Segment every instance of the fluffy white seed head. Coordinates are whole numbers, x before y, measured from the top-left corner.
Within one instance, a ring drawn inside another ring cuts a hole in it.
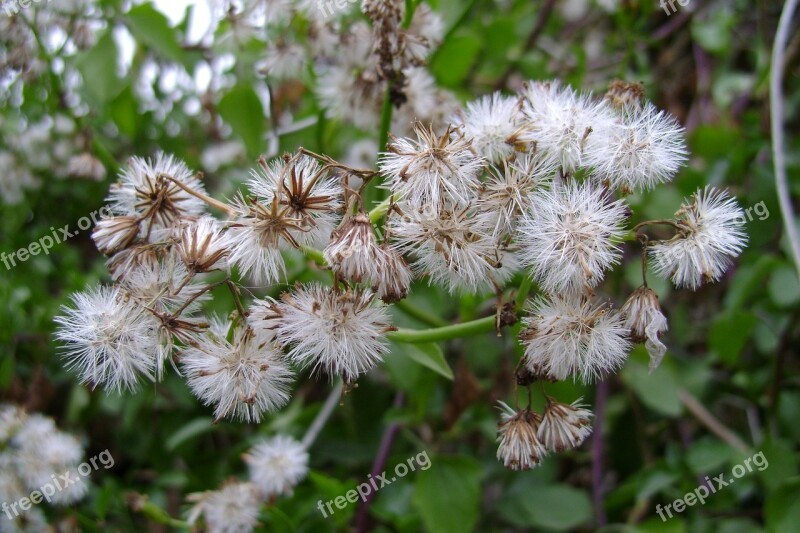
[[[588,138],[586,146],[585,161],[586,165],[592,168],[592,174],[595,179],[609,183],[613,187],[628,192],[651,189],[658,184],[670,181],[687,160],[687,152],[685,138],[685,131],[675,118],[663,111],[659,111],[653,104],[649,103],[640,108],[626,107],[620,114],[617,119],[608,123],[605,129],[594,131]]]
[[[280,435],[257,444],[244,455],[244,459],[248,466],[250,479],[259,489],[264,498],[285,494],[291,494],[293,488],[307,475],[309,455],[301,443],[288,436]]]
[[[269,303],[275,313],[262,325],[275,331],[277,342],[288,349],[290,359],[300,365],[312,367],[314,371],[324,371],[332,377],[340,374],[346,381],[352,381],[379,363],[388,348],[384,334],[390,329],[388,312],[384,306],[373,305],[374,294],[370,290],[354,289],[340,292],[315,284],[298,287],[293,293],[283,293],[280,301]]]
[[[203,517],[207,530],[214,533],[249,533],[256,528],[262,500],[258,489],[253,483],[229,481],[218,490],[191,494],[186,498],[194,504],[189,513],[188,520],[190,524],[195,524],[201,516]]]
[[[651,372],[659,366],[668,348],[661,342],[660,337],[668,328],[667,320],[661,310],[658,297],[654,291],[646,287],[641,287],[632,293],[623,306],[621,312],[625,318],[625,325],[630,331],[631,339],[637,343],[644,343],[650,357],[649,368]]]
[[[569,87],[564,87],[557,81],[531,82],[526,84],[521,100],[522,123],[526,131],[520,136],[521,140],[534,143],[537,150],[561,168],[564,173],[571,173],[584,165],[585,149],[588,138],[596,131],[603,131],[614,118],[609,106],[602,101],[596,102],[586,95],[579,94]]]
[[[139,219],[135,216],[117,216],[103,217],[95,226],[92,233],[92,237],[99,251],[105,255],[111,255],[130,246],[136,239],[139,235],[140,231]]]
[[[206,405],[214,405],[214,413],[217,420],[228,417],[247,422],[259,422],[263,414],[275,411],[285,405],[289,399],[289,388],[293,375],[279,350],[246,326],[235,331],[232,343],[223,337],[209,334],[199,339],[194,345],[182,353],[181,364],[192,392]]]
[[[560,452],[580,446],[592,432],[591,421],[592,413],[577,402],[570,405],[548,398],[547,402],[538,431],[538,437],[549,451]]]
[[[553,296],[550,300],[539,297],[534,303],[530,315],[522,321],[526,328],[519,335],[525,346],[525,359],[529,371],[535,375],[544,375],[555,380],[564,380],[571,376],[588,383],[620,368],[627,357],[630,347],[627,337],[628,331],[620,314],[603,305],[595,305],[583,298]]]
[[[538,414],[528,409],[516,411],[500,401],[502,412],[502,419],[498,427],[498,438],[499,444],[497,452],[497,459],[507,468],[515,471],[532,469],[540,463],[543,457],[547,455],[547,450],[538,437],[537,433],[541,418]]]
[[[55,336],[63,345],[63,356],[67,367],[78,374],[82,383],[87,383],[93,386],[102,385],[108,390],[119,392],[123,389],[135,390],[141,377],[152,380],[157,361],[157,331],[159,324],[152,314],[132,301],[123,297],[119,289],[100,286],[83,293],[77,293],[72,296],[72,307],[62,307],[63,315],[53,318],[58,326]]]
[[[493,213],[482,213],[470,208],[457,205],[441,206],[438,211],[416,210],[410,203],[400,203],[401,216],[392,217],[389,224],[392,238],[399,250],[412,254],[415,259],[412,265],[417,274],[429,276],[430,283],[445,286],[452,293],[459,291],[475,292],[494,288],[493,281],[500,285],[508,280],[517,267],[516,256],[498,243],[494,236],[496,219]]]
[[[534,208],[534,198],[533,193],[545,186],[553,176],[554,168],[548,161],[534,154],[524,154],[502,164],[500,168],[492,168],[479,196],[479,207],[481,211],[495,214],[496,222],[493,237],[498,238],[512,233],[516,227],[518,218],[524,213],[532,212]]]
[[[594,187],[589,183],[579,184],[571,180],[567,184],[536,192],[531,200],[534,208],[523,214],[518,225],[517,238],[522,262],[530,267],[534,276],[544,289],[550,292],[577,291],[596,286],[604,277],[605,271],[619,261],[621,253],[615,241],[623,236],[626,207],[622,200],[612,201],[604,191]]]
[[[677,233],[672,239],[651,244],[648,248],[650,259],[657,274],[670,278],[677,287],[685,287],[695,290],[705,283],[718,281],[732,263],[732,259],[741,253],[747,242],[747,235],[744,229],[745,213],[727,192],[708,187],[704,190],[695,192],[691,203],[684,204],[676,214]]]
[[[414,127],[416,140],[408,138],[395,139],[389,144],[389,153],[384,153],[379,161],[379,169],[387,177],[390,190],[411,204],[418,206],[438,206],[444,200],[449,198],[461,204],[467,205],[479,188],[479,176],[484,164],[483,159],[475,155],[471,149],[471,140],[449,127],[440,137],[431,129],[417,123]]]
[[[473,148],[478,154],[491,162],[497,164],[513,155],[514,151],[513,139],[519,129],[517,100],[497,92],[468,103],[464,114],[463,125],[465,137],[473,139]]]

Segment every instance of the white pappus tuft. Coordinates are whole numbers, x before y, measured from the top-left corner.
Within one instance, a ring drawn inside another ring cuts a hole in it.
[[[523,126],[525,130],[520,136],[520,140],[533,143],[537,151],[541,153],[568,174],[583,166],[587,140],[594,131],[604,131],[614,119],[609,106],[603,101],[595,102],[589,96],[576,93],[572,88],[562,86],[559,81],[527,82],[520,101]]]
[[[473,147],[477,154],[496,164],[512,156],[515,150],[513,139],[518,132],[519,128],[517,99],[497,92],[468,103],[463,120],[463,128],[465,136],[473,139]]]
[[[190,511],[187,519],[190,524],[195,524],[202,514],[208,531],[215,533],[248,533],[254,530],[258,523],[258,518],[262,502],[259,491],[253,483],[229,481],[218,490],[191,494],[186,499],[194,503]]]
[[[677,233],[671,240],[652,243],[648,246],[649,256],[658,274],[670,278],[677,287],[685,287],[695,290],[705,283],[718,281],[732,263],[732,259],[741,253],[747,242],[747,235],[744,229],[745,213],[726,191],[721,191],[708,186],[706,189],[695,193],[691,204],[684,204],[676,214],[675,222]]]
[[[450,292],[491,290],[508,280],[518,265],[515,254],[505,249],[494,237],[496,214],[479,212],[475,209],[458,205],[442,205],[436,213],[416,209],[411,205],[402,202],[399,207],[403,215],[389,220],[390,235],[399,250],[413,254],[416,258],[413,264],[414,270],[421,275],[429,275],[431,284],[445,285]]]
[[[535,375],[546,375],[549,379],[562,380],[572,376],[588,383],[620,368],[628,355],[630,344],[627,338],[628,331],[621,316],[606,305],[594,305],[586,298],[565,298],[554,296],[549,300],[541,297],[535,300],[530,316],[522,320],[525,328],[519,335],[525,347],[525,359],[529,371]]]
[[[621,252],[614,240],[621,240],[624,233],[623,223],[626,217],[626,205],[620,200],[612,201],[608,194],[588,183],[580,184],[571,181],[567,184],[555,186],[550,190],[539,190],[530,201],[534,206],[521,217],[517,230],[518,241],[522,263],[530,266],[534,276],[544,289],[550,292],[576,291],[595,286],[604,278],[605,271],[619,261]]]
[[[373,305],[374,294],[369,290],[355,288],[340,292],[315,284],[298,286],[293,293],[284,293],[279,302],[266,300],[273,312],[262,323],[262,327],[274,330],[277,342],[290,350],[288,354],[291,360],[301,365],[313,367],[314,371],[323,371],[332,376],[340,375],[347,381],[353,381],[381,361],[382,356],[388,349],[384,334],[391,329],[389,315],[384,305]]]
[[[151,313],[124,296],[119,289],[101,286],[82,293],[77,293],[72,296],[73,307],[62,307],[63,315],[53,318],[58,325],[55,337],[64,344],[63,353],[68,368],[78,372],[82,383],[94,385],[101,384],[108,390],[136,389],[139,378],[143,376],[152,381],[157,362],[157,331],[160,323]]]
[[[472,141],[450,127],[440,137],[431,129],[416,123],[414,129],[417,139],[402,138],[393,140],[388,147],[389,152],[382,154],[378,165],[380,170],[387,178],[390,190],[412,205],[437,207],[446,197],[466,205],[476,194],[480,186],[479,175],[483,168],[484,160],[473,153],[471,149]]]
[[[619,117],[613,121],[608,123],[606,128],[594,131],[587,141],[585,162],[587,166],[592,167],[592,174],[596,180],[606,181],[613,187],[628,192],[651,189],[658,184],[670,181],[687,159],[685,131],[675,118],[663,111],[659,111],[653,104],[649,103],[639,108],[631,106],[623,108]]]
[[[280,435],[262,441],[249,450],[243,457],[248,466],[251,481],[258,487],[263,497],[267,498],[283,494],[291,494],[293,488],[307,475],[309,455],[301,443],[288,436]]]
[[[235,418],[247,422],[260,422],[263,412],[272,412],[284,406],[289,400],[288,388],[293,376],[279,350],[248,327],[241,327],[234,332],[232,342],[212,334],[199,338],[193,347],[186,348],[181,357],[181,364],[192,392],[207,405],[214,405],[214,413],[217,420],[227,417]]]

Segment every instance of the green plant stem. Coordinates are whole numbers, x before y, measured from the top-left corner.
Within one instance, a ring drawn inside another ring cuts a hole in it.
[[[496,327],[496,316],[490,316],[466,322],[435,328],[423,330],[411,330],[402,328],[387,334],[387,336],[390,340],[407,343],[422,343],[443,341],[458,338],[476,335],[489,332],[494,331]]]
[[[447,321],[431,313],[412,304],[407,300],[402,300],[395,303],[395,307],[410,317],[435,328],[444,327],[450,325]]]
[[[385,199],[379,204],[370,211],[368,215],[371,222],[374,224],[378,222],[385,216],[388,211],[389,207],[391,203],[391,197]]]
[[[328,266],[327,262],[322,252],[313,248],[306,246],[301,246],[301,250],[307,258],[312,260],[320,266]]]
[[[532,280],[529,275],[524,274],[523,278],[516,296],[515,303],[518,310],[524,306],[526,300],[532,286]]]
[[[159,507],[155,504],[147,500],[142,497],[136,504],[136,510],[141,513],[152,521],[161,524],[169,526],[173,528],[190,529],[191,525],[187,522],[173,518],[164,510]]]

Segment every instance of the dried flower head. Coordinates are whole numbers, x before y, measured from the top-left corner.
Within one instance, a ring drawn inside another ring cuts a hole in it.
[[[431,283],[446,286],[450,292],[490,290],[508,280],[517,266],[516,257],[493,237],[496,221],[494,214],[478,212],[474,209],[457,205],[444,205],[437,211],[415,210],[412,204],[401,203],[399,208],[404,215],[390,219],[390,233],[398,249],[411,254],[416,258],[412,265],[419,274],[429,276]]]
[[[379,168],[387,178],[390,189],[401,198],[416,206],[439,206],[442,200],[449,198],[466,205],[477,192],[479,185],[478,177],[483,167],[484,161],[472,152],[471,147],[472,141],[450,127],[440,136],[435,133],[431,127],[427,128],[416,122],[413,129],[417,139],[395,138],[388,147],[389,152],[383,154],[379,162]]]
[[[215,270],[226,270],[228,266],[227,257],[230,250],[230,243],[228,237],[223,231],[216,219],[209,216],[204,216],[197,220],[190,222],[182,227],[177,245],[177,251],[188,271],[195,273],[203,273]]]
[[[378,260],[379,249],[376,240],[372,224],[368,216],[361,211],[357,214],[346,218],[340,227],[335,230],[331,236],[331,241],[324,250],[324,257],[333,270],[340,278],[354,282],[359,283],[366,279],[372,280],[377,278]]]
[[[527,408],[516,412],[509,406],[501,402],[502,420],[498,426],[498,438],[499,444],[496,457],[508,468],[512,470],[529,470],[538,465],[546,454],[547,450],[537,435],[539,426],[541,422],[541,416]]]
[[[129,215],[127,216],[117,216],[103,217],[95,226],[92,233],[92,237],[99,251],[105,255],[112,255],[129,247],[136,239],[140,232],[140,223],[138,217]]]
[[[146,223],[145,235],[157,238],[161,235],[153,235],[153,231],[170,227],[175,221],[185,216],[199,216],[205,212],[206,205],[203,201],[186,191],[183,187],[205,194],[204,187],[196,175],[189,170],[185,163],[169,155],[158,153],[154,159],[131,158],[127,168],[122,171],[119,182],[112,186],[108,199],[115,215],[134,216]],[[176,181],[184,187],[179,186]]]
[[[549,451],[560,452],[580,446],[583,442],[592,432],[591,422],[592,412],[580,405],[580,400],[570,405],[561,403],[549,397],[538,430],[538,437]]]
[[[649,368],[651,372],[659,366],[667,349],[660,339],[661,335],[668,329],[667,319],[662,313],[658,298],[654,291],[646,287],[640,287],[632,293],[623,306],[621,312],[625,318],[625,325],[630,331],[631,339],[637,343],[644,343],[650,357]]]

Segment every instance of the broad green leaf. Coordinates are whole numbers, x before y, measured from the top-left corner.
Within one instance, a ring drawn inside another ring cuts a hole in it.
[[[176,62],[183,63],[185,58],[176,30],[170,26],[167,17],[147,2],[131,9],[126,15],[132,34],[165,58]]]
[[[681,405],[678,395],[678,385],[671,367],[667,364],[663,364],[650,374],[646,365],[631,357],[622,372],[622,378],[633,390],[645,405],[656,412],[669,416],[678,416],[681,412]]]
[[[797,531],[797,525],[800,524],[800,506],[797,501],[800,501],[800,477],[794,477],[769,496],[764,504],[764,514],[768,532],[781,533],[793,531]]]
[[[219,103],[218,108],[220,115],[232,128],[235,134],[242,139],[250,155],[254,156],[260,154],[264,148],[263,137],[266,127],[264,111],[261,101],[250,85],[241,84],[234,87],[224,95]]]
[[[483,41],[477,36],[470,34],[461,34],[453,36],[438,49],[431,68],[440,86],[453,87],[457,86],[465,79],[473,65],[483,45]]]
[[[768,287],[771,299],[777,305],[781,307],[789,307],[800,301],[800,283],[798,279],[796,270],[788,265],[784,265],[774,270],[771,275]]]
[[[564,485],[539,484],[530,486],[524,493],[513,495],[503,500],[499,506],[500,513],[508,520],[517,526],[562,531],[572,529],[587,523],[591,520],[592,512],[592,505],[585,491],[580,490]]]
[[[169,451],[173,451],[179,446],[185,442],[206,432],[210,431],[213,427],[213,420],[208,417],[197,418],[181,427],[169,437],[165,444],[165,448]]]
[[[428,470],[420,471],[414,489],[413,500],[428,531],[439,533],[465,533],[474,530],[479,515],[480,499],[480,480],[483,469],[473,458],[461,456],[434,456],[431,461],[432,466]]]
[[[76,65],[83,79],[83,90],[90,101],[96,104],[103,104],[113,99],[121,92],[126,82],[118,77],[117,72],[118,49],[111,31],[106,31],[99,39],[96,45],[78,57]]]
[[[737,362],[744,346],[757,322],[757,318],[751,313],[747,311],[734,311],[716,317],[709,331],[709,346],[722,360],[731,363]]]
[[[452,370],[447,362],[440,346],[436,343],[403,344],[393,343],[394,346],[398,347],[399,352],[407,356],[421,365],[426,367],[438,373],[448,379],[453,380],[454,376]]]

